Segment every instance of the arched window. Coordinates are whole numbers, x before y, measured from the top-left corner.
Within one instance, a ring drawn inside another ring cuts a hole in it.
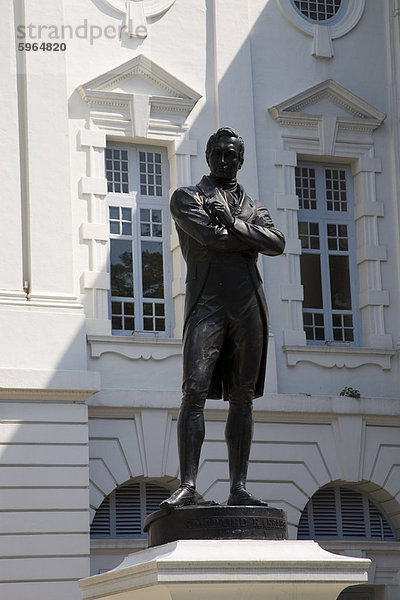
[[[395,531],[387,518],[373,501],[365,494],[348,487],[338,486],[329,486],[321,489],[310,499],[301,516],[298,527],[298,539],[318,539],[323,540],[336,539],[384,541],[396,541]]]
[[[161,486],[143,482],[137,482],[135,483],[127,483],[115,489],[110,495],[105,498],[95,514],[91,527],[90,534],[93,539],[103,538],[145,538],[146,536],[142,529],[143,522],[147,515],[159,509],[159,503],[170,495],[170,490]]]

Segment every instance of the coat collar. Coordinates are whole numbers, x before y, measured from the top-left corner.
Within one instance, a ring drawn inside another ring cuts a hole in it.
[[[200,190],[207,198],[215,196],[216,190],[217,189],[215,185],[210,177],[205,175],[197,185],[197,186]],[[238,183],[239,190],[242,191],[242,187]]]

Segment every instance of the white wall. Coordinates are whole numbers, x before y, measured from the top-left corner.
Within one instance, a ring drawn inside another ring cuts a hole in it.
[[[399,186],[399,24],[397,0],[380,3],[367,0],[364,13],[355,29],[333,41],[333,59],[312,57],[312,39],[291,25],[279,10],[276,0],[243,2],[217,0],[215,14],[212,0],[177,0],[169,11],[148,23],[148,38],[96,39],[66,35],[67,52],[16,52],[14,23],[78,26],[121,26],[124,18],[102,0],[19,0],[2,8],[0,65],[4,91],[0,119],[3,178],[3,218],[0,224],[0,325],[3,343],[0,354],[1,459],[3,463],[1,508],[8,519],[0,566],[6,598],[80,598],[75,579],[88,574],[89,516],[113,488],[132,477],[150,477],[176,486],[178,474],[175,428],[180,400],[181,340],[154,341],[111,339],[109,323],[92,317],[107,312],[106,274],[99,288],[86,288],[83,274],[107,272],[106,220],[102,147],[106,135],[127,142],[153,142],[168,147],[173,185],[195,184],[206,171],[204,144],[218,124],[236,127],[246,141],[246,161],[239,178],[248,191],[270,208],[274,222],[286,231],[288,221],[276,198],[291,186],[290,169],[277,164],[276,153],[284,149],[286,132],[267,110],[326,79],[333,79],[387,116],[366,141],[365,152],[380,160],[382,168],[364,177],[360,195],[371,194],[385,209],[371,230],[377,247],[387,248],[387,259],[379,260],[380,285],[390,298],[381,313],[387,345],[364,362],[358,357],[344,365],[341,355],[325,364],[304,354],[292,363],[282,348],[289,310],[278,288],[290,282],[289,256],[261,261],[273,332],[265,397],[256,402],[255,439],[249,473],[249,487],[268,501],[287,510],[292,538],[301,512],[310,497],[321,486],[332,481],[354,483],[373,494],[397,525],[399,516],[399,385],[398,356],[400,287]],[[173,125],[144,139],[117,128],[115,114],[109,129],[99,130],[93,111],[76,90],[80,85],[142,54],[169,73],[170,81],[190,87],[201,98],[187,116],[188,128]],[[207,434],[199,477],[199,491],[207,498],[224,501],[227,495],[227,463],[223,434],[226,404],[209,400],[207,407]],[[368,549],[376,558],[375,585],[389,585],[385,600],[398,598],[394,548]],[[180,328],[184,268],[172,235],[177,336]],[[337,397],[345,385],[361,390],[361,400]],[[94,570],[108,567],[108,548],[98,552]],[[98,237],[84,238],[81,224],[94,223]],[[92,127],[95,144],[81,144],[82,131]],[[90,469],[87,443],[86,402],[90,409]],[[92,178],[92,193],[83,193],[80,181]],[[368,263],[368,282],[374,281],[374,267]],[[114,565],[126,548],[114,549]],[[92,485],[90,503],[87,495],[88,469]],[[86,331],[100,333],[86,343]],[[329,159],[319,150],[313,159]],[[359,156],[347,159],[355,167]]]

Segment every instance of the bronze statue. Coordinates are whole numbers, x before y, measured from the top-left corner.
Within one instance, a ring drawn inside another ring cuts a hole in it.
[[[251,199],[237,182],[236,176],[244,161],[244,144],[242,138],[230,128],[221,128],[209,138],[205,155],[211,172],[194,187],[176,189],[171,199],[171,211],[178,232],[181,249],[187,265],[185,316],[183,339],[183,394],[178,423],[178,442],[181,478],[181,485],[168,499],[161,503],[161,508],[171,509],[196,503],[195,489],[200,453],[204,437],[204,420],[203,411],[206,398],[223,398],[230,402],[225,432],[229,458],[230,490],[228,505],[265,505],[245,488],[253,428],[252,399],[263,395],[268,337],[268,313],[260,276],[256,264],[258,253],[274,256],[283,253],[285,243],[283,234],[274,227],[267,208]]]

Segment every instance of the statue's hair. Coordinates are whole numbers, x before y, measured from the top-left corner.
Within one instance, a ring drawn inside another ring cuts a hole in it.
[[[209,157],[213,149],[220,137],[227,137],[236,138],[239,142],[239,157],[240,163],[239,168],[241,167],[244,161],[244,141],[232,128],[224,127],[217,130],[209,139],[207,143],[206,152],[206,159],[209,164]]]

